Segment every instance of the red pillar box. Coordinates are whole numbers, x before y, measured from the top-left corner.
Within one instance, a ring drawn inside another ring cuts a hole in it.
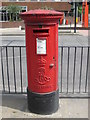
[[[58,23],[59,19],[64,15],[60,12],[58,12],[50,10],[42,10],[38,9],[40,10],[32,10],[20,14],[21,18],[23,19],[25,23],[26,39],[26,45],[27,63],[28,82],[28,88],[27,92],[28,98],[28,107],[31,112],[42,114],[49,114],[54,112],[58,110],[59,103],[59,99],[58,80]]]

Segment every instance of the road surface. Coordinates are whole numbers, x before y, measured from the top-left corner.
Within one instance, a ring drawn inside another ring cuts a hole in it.
[[[88,37],[87,36],[77,35],[67,35],[59,34],[59,46],[63,46],[61,45],[66,46],[87,46],[88,44]],[[0,42],[0,45],[4,45],[7,46],[5,45],[10,46],[21,46],[25,45],[25,36],[0,36],[0,40],[2,40],[2,42]]]

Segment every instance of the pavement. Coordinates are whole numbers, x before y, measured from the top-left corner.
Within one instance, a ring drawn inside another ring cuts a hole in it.
[[[64,98],[60,99],[59,100],[59,108],[57,112],[50,115],[43,115],[32,113],[29,111],[27,105],[28,107],[27,102],[27,96],[25,95],[3,95],[2,98],[2,118],[88,118],[88,99],[62,99]]]
[[[18,35],[22,36],[25,35],[25,30],[22,30],[18,28],[0,28],[0,36],[10,36],[8,35],[13,36]]]

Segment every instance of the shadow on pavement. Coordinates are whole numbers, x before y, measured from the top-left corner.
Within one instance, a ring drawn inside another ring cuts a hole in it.
[[[27,96],[25,95],[20,94],[16,95],[17,94],[13,95],[11,95],[7,94],[9,95],[5,94],[7,95],[3,94],[2,97],[2,107],[7,107],[13,109],[14,109],[25,112],[29,112],[27,108]]]

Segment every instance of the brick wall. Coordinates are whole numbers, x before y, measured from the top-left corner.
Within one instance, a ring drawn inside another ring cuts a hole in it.
[[[55,9],[53,10],[62,11],[70,11],[71,7],[71,5],[67,2],[2,2],[2,6],[7,6],[13,4],[13,5],[16,4],[22,6],[27,6],[27,10],[36,9],[37,9],[41,8],[45,6]],[[2,24],[0,23],[3,29],[4,28],[9,28],[23,26],[24,28],[24,23],[19,21],[15,22],[2,22]]]
[[[44,6],[50,7],[54,9],[54,10],[63,11],[70,11],[71,7],[71,5],[67,2],[2,2],[2,6],[7,6],[11,4],[14,4],[12,5],[16,4],[22,6],[27,6],[27,8],[28,10],[33,9],[38,9],[43,7]]]
[[[22,26],[24,29],[25,25],[24,27],[24,22],[22,21],[17,21],[15,22],[4,22],[0,23],[1,25],[0,26],[3,28],[10,28]]]

